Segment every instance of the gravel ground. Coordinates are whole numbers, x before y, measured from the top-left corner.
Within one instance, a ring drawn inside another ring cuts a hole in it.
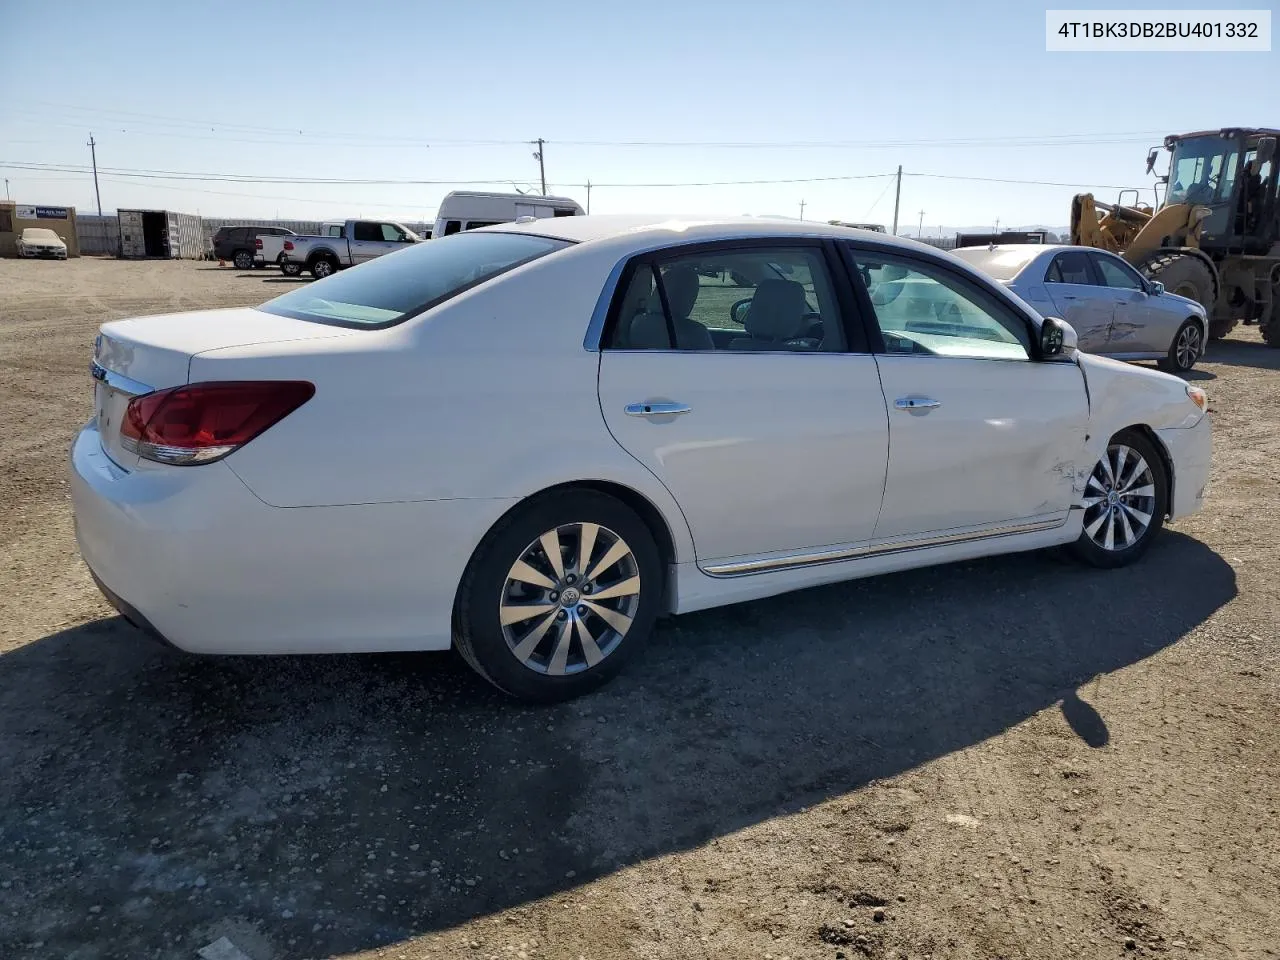
[[[1136,568],[1104,573],[1033,555],[956,565],[809,591],[664,622],[645,656],[603,693],[564,707],[531,710],[505,702],[450,655],[204,660],[162,648],[123,623],[98,596],[75,551],[65,475],[69,439],[90,413],[89,355],[97,324],[124,315],[258,302],[291,284],[273,272],[240,274],[204,263],[81,261],[0,264],[0,958],[189,958],[222,936],[253,960],[319,956],[529,958],[931,958],[1260,957],[1280,954],[1280,742],[1275,719],[1280,680],[1280,352],[1262,347],[1254,327],[1238,329],[1192,377],[1209,391],[1216,429],[1215,469],[1207,511],[1177,524]]]

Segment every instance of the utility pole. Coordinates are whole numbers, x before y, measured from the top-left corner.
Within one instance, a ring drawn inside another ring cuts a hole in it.
[[[538,160],[540,169],[541,192],[542,196],[546,196],[547,192],[546,187],[544,152],[545,142],[543,138],[538,138],[535,142],[539,149],[533,154],[534,158]]]
[[[5,177],[5,181],[6,201],[11,199],[9,191],[9,179]]]
[[[998,234],[999,232],[999,228],[1000,218],[996,216],[994,226],[994,232]]]
[[[902,176],[902,166],[899,165],[897,171],[897,183],[895,193],[895,200],[892,231],[892,236],[897,234],[899,215],[899,206]]]
[[[805,200],[803,198],[799,204],[799,218],[802,222],[804,219],[804,211],[806,204]]]
[[[96,143],[91,132],[90,139],[87,144],[91,149],[91,154],[95,188],[95,194],[97,201],[98,216],[102,217],[102,212],[96,164]]]
[[[591,193],[592,185],[589,178],[586,183],[587,198],[586,207],[586,213],[590,215],[591,199]]]
[[[918,227],[917,235],[918,239],[923,239],[922,229],[922,225],[923,217],[926,211],[922,210],[919,211],[920,217]]]

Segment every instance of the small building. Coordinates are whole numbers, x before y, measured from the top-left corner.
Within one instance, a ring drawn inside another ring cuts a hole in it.
[[[207,254],[202,221],[199,216],[163,210],[118,210],[120,254],[123,258],[201,259]]]
[[[80,253],[78,244],[75,207],[70,207],[20,204],[10,201],[0,201],[0,257],[17,257],[16,241],[24,230],[30,228],[44,228],[53,230],[66,244],[68,257],[78,257]]]

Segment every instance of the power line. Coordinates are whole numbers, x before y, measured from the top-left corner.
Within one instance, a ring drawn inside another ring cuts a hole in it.
[[[1094,189],[1132,189],[1132,184],[1125,186],[1091,183],[1073,183],[1065,182],[999,178],[912,172],[906,172],[904,176],[967,181],[1025,185],[1032,185]]]

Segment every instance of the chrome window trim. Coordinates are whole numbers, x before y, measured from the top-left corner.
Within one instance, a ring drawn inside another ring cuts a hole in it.
[[[701,571],[716,578],[729,578],[768,572],[774,572],[931,548],[939,546],[1039,532],[1062,527],[1067,521],[1067,516],[998,525],[980,530],[938,535],[905,541],[834,548],[828,550],[799,552],[780,556],[749,558],[736,561],[700,566]]]

